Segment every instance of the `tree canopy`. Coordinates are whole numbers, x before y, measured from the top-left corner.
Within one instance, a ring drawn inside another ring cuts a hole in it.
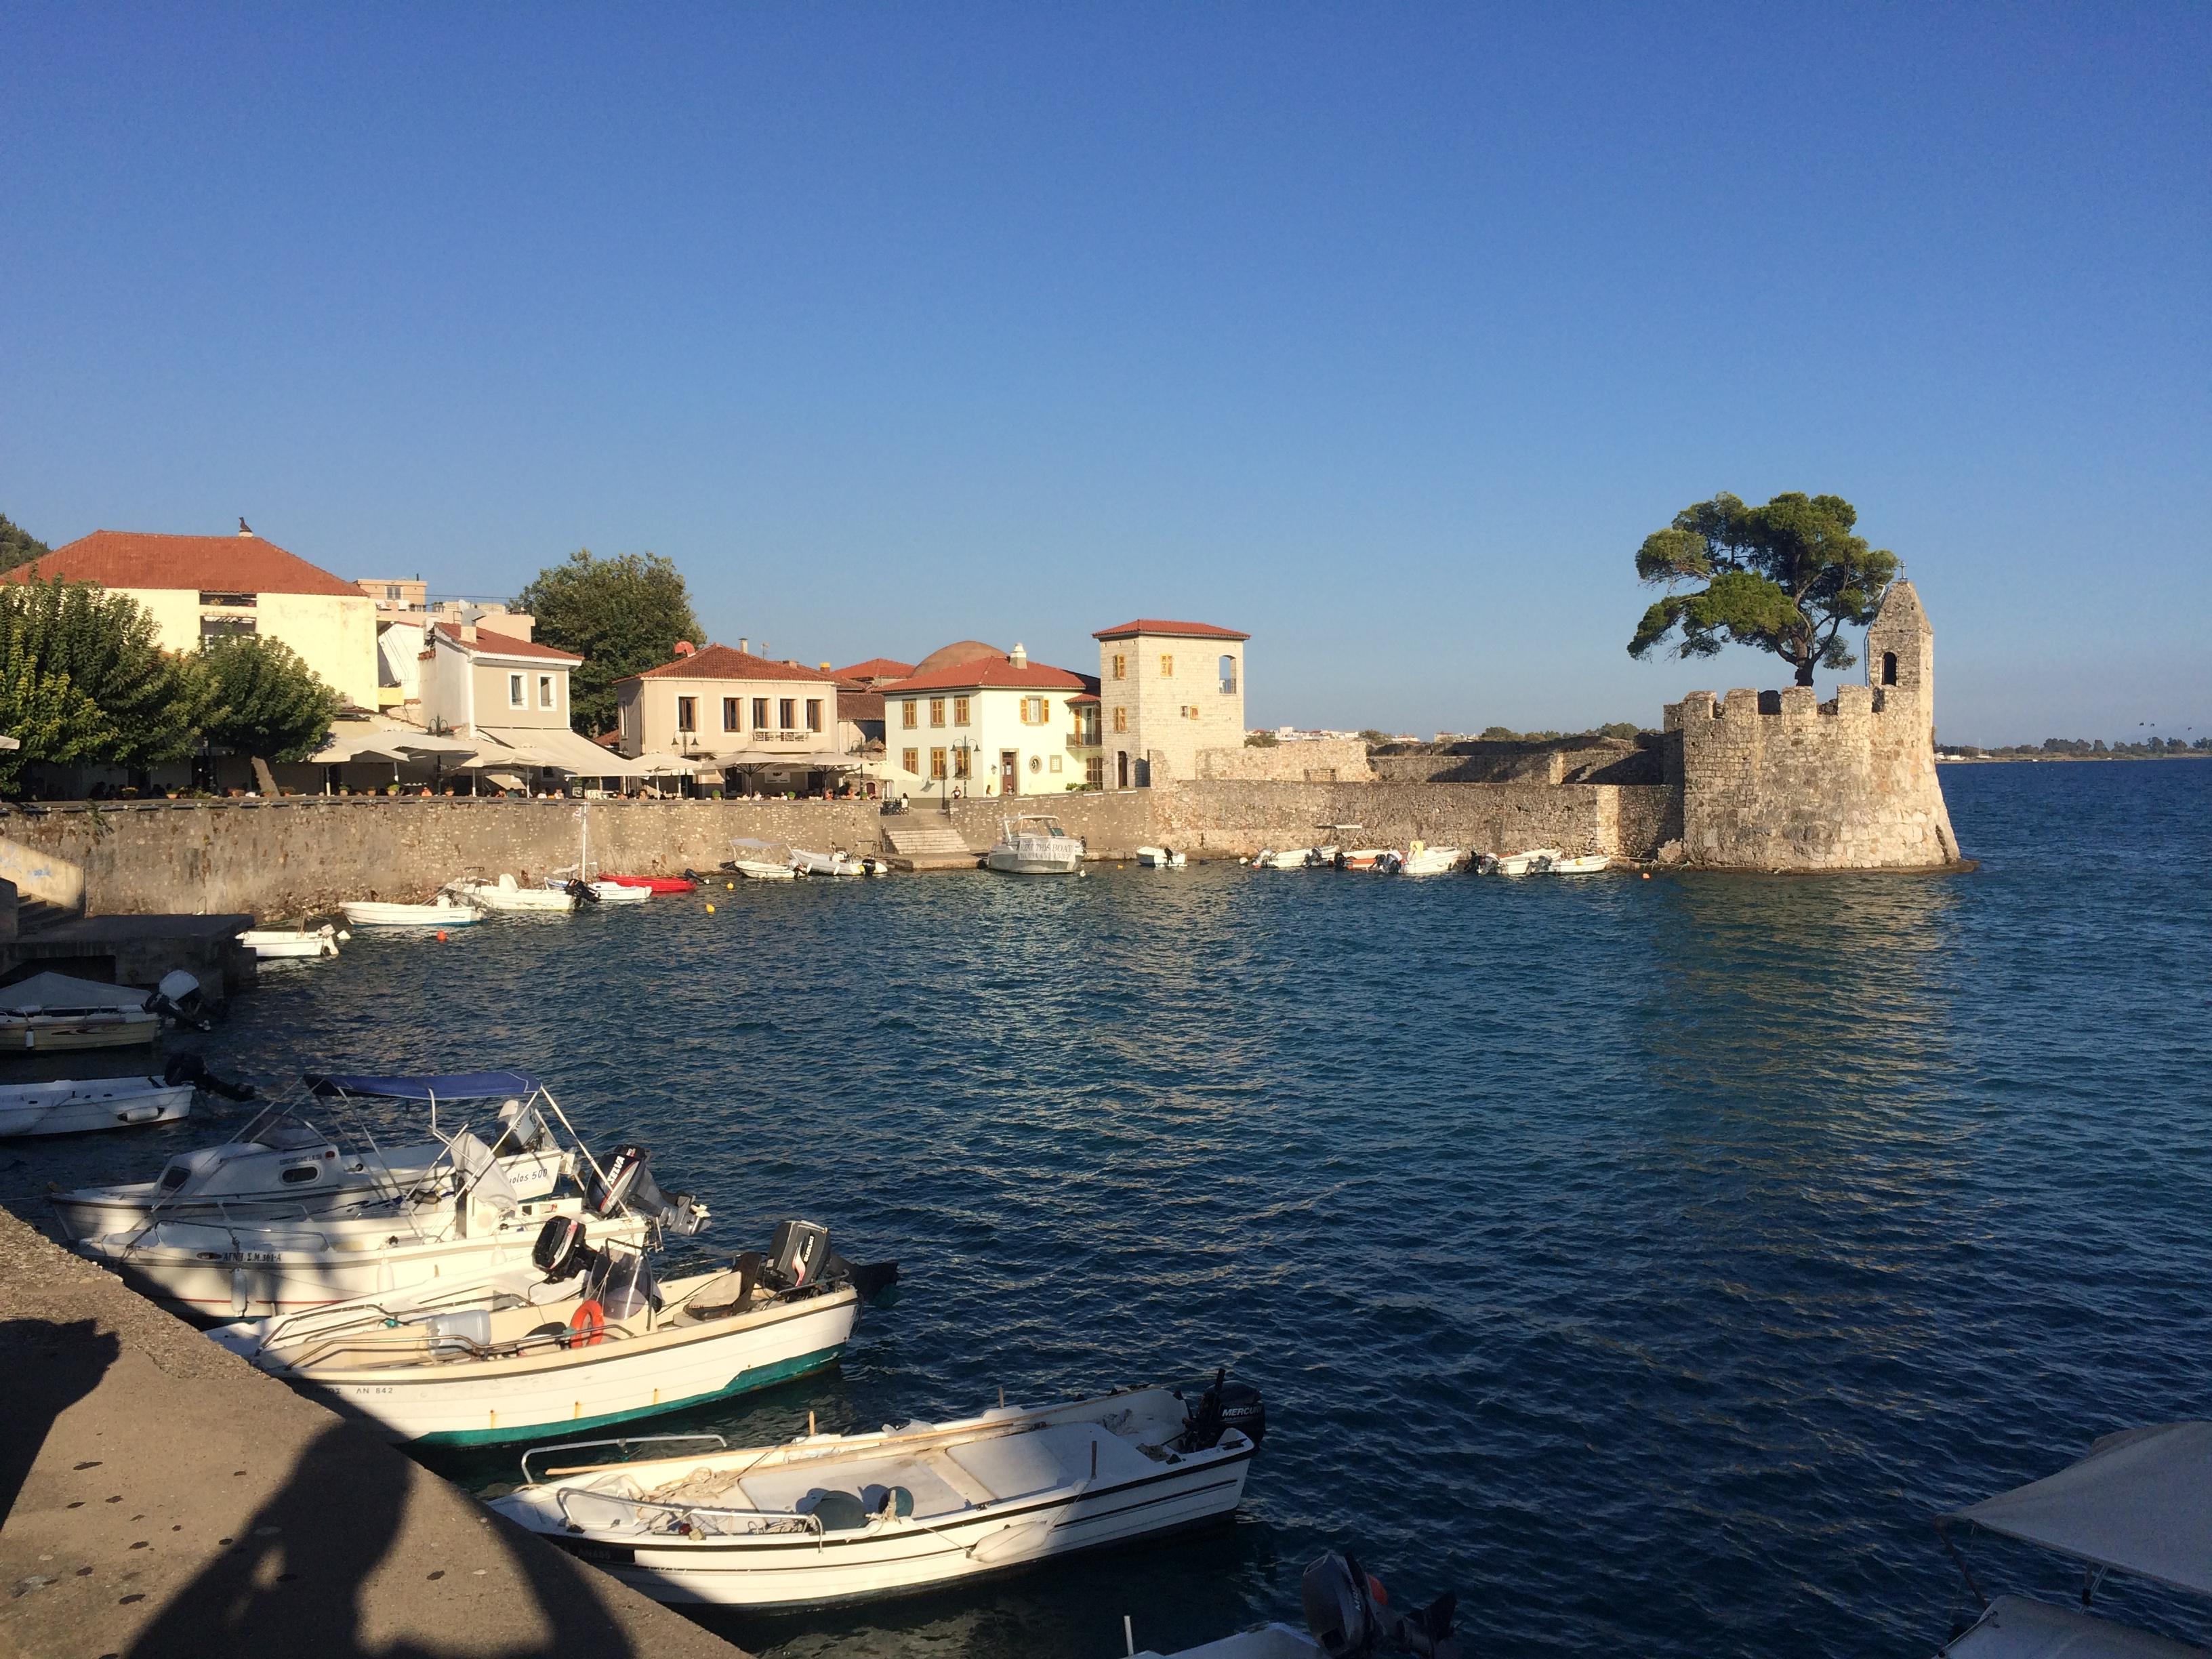
[[[276,638],[242,635],[209,641],[201,647],[200,665],[206,677],[207,704],[202,731],[210,745],[269,762],[304,762],[323,744],[341,703],[338,695],[322,682],[292,648]]]
[[[0,571],[12,569],[50,552],[50,547],[8,519],[4,514],[0,514]]]
[[[152,617],[133,600],[91,585],[55,580],[0,585],[0,729],[19,738],[20,749],[0,752],[0,789],[14,790],[27,763],[98,761],[134,768],[187,757],[196,750],[206,702],[206,684],[197,660],[163,653]]]
[[[1730,642],[1771,651],[1792,665],[1799,685],[1812,685],[1816,667],[1846,669],[1856,660],[1840,630],[1870,623],[1901,562],[1855,533],[1856,510],[1840,496],[1786,492],[1755,507],[1725,492],[1682,510],[1668,527],[1646,537],[1636,556],[1637,574],[1646,584],[1664,584],[1671,592],[1649,607],[1627,648],[1639,660],[1679,630],[1674,653],[1684,659],[1714,655]],[[1670,590],[1686,581],[1704,584],[1690,592]]]
[[[583,665],[570,675],[571,726],[586,736],[594,736],[616,724],[618,703],[615,681],[672,660],[679,639],[704,644],[684,578],[670,560],[648,552],[599,557],[580,549],[564,562],[544,568],[515,599],[516,607],[535,617],[537,640],[583,657]]]

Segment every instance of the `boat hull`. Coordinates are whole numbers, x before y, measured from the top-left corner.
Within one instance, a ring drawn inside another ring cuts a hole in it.
[[[1081,849],[1079,842],[1070,853],[1026,851],[1018,848],[995,846],[987,853],[984,862],[987,868],[1002,872],[1026,875],[1073,875],[1080,870]]]
[[[697,883],[687,878],[662,877],[606,875],[600,878],[605,882],[626,887],[642,887],[651,893],[659,895],[693,893],[697,890]]]
[[[43,1015],[17,1016],[0,1019],[0,1049],[54,1053],[149,1045],[157,1041],[161,1024],[157,1016],[133,1012],[112,1018],[106,1016]]]
[[[0,1139],[85,1133],[177,1121],[189,1116],[195,1091],[191,1084],[171,1085],[152,1077],[33,1085],[0,1090]]]
[[[483,920],[482,913],[468,905],[427,905],[359,902],[344,904],[340,908],[350,927],[446,927],[472,925]]]

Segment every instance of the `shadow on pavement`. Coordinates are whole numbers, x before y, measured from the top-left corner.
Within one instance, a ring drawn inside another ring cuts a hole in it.
[[[100,1333],[93,1320],[64,1323],[33,1319],[0,1321],[0,1375],[7,1377],[7,1405],[0,1413],[0,1516],[9,1513],[55,1420],[69,1407],[91,1393],[120,1352],[120,1340],[113,1332]]]

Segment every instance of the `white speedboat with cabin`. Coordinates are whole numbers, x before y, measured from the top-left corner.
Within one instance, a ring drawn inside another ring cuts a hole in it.
[[[528,1258],[547,1216],[580,1216],[613,1241],[641,1249],[666,1232],[694,1233],[707,1221],[706,1209],[683,1194],[666,1197],[641,1170],[624,1181],[625,1166],[644,1163],[643,1150],[625,1146],[604,1164],[577,1148],[593,1176],[581,1198],[567,1192],[526,1200],[514,1192],[487,1145],[465,1130],[453,1135],[429,1180],[402,1199],[287,1223],[245,1224],[222,1219],[170,1220],[158,1212],[137,1226],[77,1240],[78,1251],[113,1268],[142,1294],[180,1313],[204,1319],[258,1317],[414,1288],[431,1281],[477,1282]]]
[[[794,880],[798,873],[793,865],[792,850],[787,844],[751,837],[739,837],[732,839],[732,857],[728,866],[744,878],[757,880]]]
[[[1329,1551],[1309,1565],[1301,1577],[1301,1597],[1307,1628],[1303,1632],[1284,1624],[1272,1624],[1165,1656],[1152,1649],[1133,1655],[1133,1659],[1376,1659],[1385,1654],[1407,1654],[1420,1659],[1461,1659],[1463,1649],[1452,1632],[1457,1598],[1449,1591],[1425,1607],[1404,1614],[1391,1605],[1382,1581],[1367,1571],[1355,1558]]]
[[[783,1444],[638,1462],[575,1465],[493,1500],[494,1509],[657,1600],[766,1607],[805,1606],[910,1593],[1225,1517],[1237,1508],[1265,1422],[1255,1391],[1218,1381],[1194,1402],[1164,1387],[1133,1389],[1054,1407],[1001,1407],[968,1419],[934,1424],[908,1423],[865,1434],[807,1434]],[[531,1452],[523,1462],[526,1481],[532,1459],[589,1449],[566,1444]]]
[[[155,1076],[41,1082],[0,1087],[0,1138],[55,1135],[142,1126],[185,1119],[190,1115],[195,1091],[191,1083],[173,1084]]]
[[[529,1261],[471,1287],[431,1287],[410,1297],[380,1297],[216,1329],[210,1336],[265,1370],[319,1392],[370,1419],[390,1439],[434,1443],[479,1445],[514,1442],[639,1419],[769,1386],[835,1363],[864,1304],[896,1279],[896,1264],[855,1267],[830,1249],[827,1231],[807,1222],[782,1223],[767,1255],[749,1251],[732,1268],[656,1281],[647,1255],[620,1243],[592,1247],[583,1220],[562,1215],[544,1221]]]
[[[517,1071],[429,1076],[309,1075],[305,1096],[272,1101],[226,1141],[173,1156],[154,1180],[85,1188],[58,1194],[53,1200],[64,1230],[72,1239],[106,1236],[156,1218],[256,1224],[301,1221],[402,1199],[434,1179],[453,1133],[469,1127],[471,1107],[490,1107],[493,1123],[484,1130],[501,1173],[520,1199],[544,1198],[575,1173],[574,1158],[550,1134],[549,1118],[558,1117],[558,1106],[532,1078]],[[428,1107],[428,1138],[382,1146],[369,1126],[373,1105]],[[169,1081],[191,1081],[235,1099],[252,1098],[253,1091],[222,1083],[181,1056],[170,1066]],[[308,1115],[310,1105],[327,1109],[330,1128]]]
[[[339,940],[336,927],[327,924],[315,929],[250,929],[237,934],[237,942],[262,960],[337,957]]]
[[[1187,854],[1170,848],[1146,846],[1136,848],[1136,860],[1140,868],[1182,868],[1187,866]]]
[[[559,890],[520,885],[511,872],[502,872],[495,880],[466,877],[449,884],[446,890],[465,903],[492,914],[571,914],[577,907],[577,896],[571,888],[580,884],[565,884]]]
[[[1552,861],[1565,855],[1557,848],[1540,848],[1498,856],[1493,861],[1492,872],[1499,875],[1516,876],[1543,872],[1551,867]]]
[[[2090,1610],[2094,1593],[2112,1572],[2148,1580],[2202,1600],[2212,1601],[2212,1422],[2192,1420],[2120,1431],[2095,1440],[2087,1456],[2056,1474],[1939,1518],[1936,1527],[1981,1611],[1940,1650],[1941,1659],[2204,1659],[2212,1650],[2097,1617]],[[1950,1534],[1978,1528],[2069,1557],[2085,1569],[2078,1608],[2010,1594],[1987,1596]]]
[[[0,1050],[58,1052],[152,1044],[160,1036],[164,1018],[179,1018],[197,1006],[200,984],[191,975],[177,969],[165,976],[156,991],[80,978],[52,971],[40,972],[0,988]]]
[[[1038,814],[1025,814],[1002,818],[1001,835],[985,854],[985,867],[1005,873],[1061,875],[1079,873],[1085,847],[1080,838],[1069,836],[1054,817]]]
[[[440,928],[472,925],[483,920],[483,910],[442,893],[431,903],[398,903],[372,900],[349,902],[339,907],[349,927]]]

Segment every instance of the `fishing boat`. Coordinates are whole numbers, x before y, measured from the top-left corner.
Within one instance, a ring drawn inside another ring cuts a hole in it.
[[[162,1014],[150,994],[142,988],[81,979],[47,970],[0,988],[0,1049],[59,1052],[151,1044],[160,1036]]]
[[[43,1082],[0,1087],[0,1138],[55,1135],[147,1125],[184,1119],[190,1115],[195,1092],[191,1083],[172,1084],[151,1076]]]
[[[558,1117],[558,1104],[532,1078],[518,1071],[419,1076],[309,1075],[301,1094],[270,1102],[223,1143],[174,1155],[154,1180],[76,1188],[52,1199],[64,1231],[73,1239],[105,1236],[159,1218],[263,1224],[350,1212],[398,1200],[432,1182],[454,1133],[470,1127],[470,1107],[490,1107],[485,1133],[504,1178],[522,1200],[544,1197],[576,1172],[574,1157],[552,1137],[549,1120]],[[427,1106],[428,1138],[381,1147],[368,1122],[373,1105]],[[191,1081],[233,1098],[252,1098],[253,1091],[224,1083],[182,1055],[171,1063],[167,1082]]]
[[[442,893],[434,902],[420,904],[368,901],[348,902],[340,907],[349,927],[449,927],[472,925],[483,920],[483,911]]]
[[[1425,1659],[1461,1659],[1462,1650],[1452,1633],[1457,1599],[1451,1591],[1411,1613],[1400,1613],[1392,1605],[1381,1580],[1364,1569],[1356,1558],[1331,1551],[1310,1563],[1301,1577],[1301,1597],[1307,1630],[1277,1622],[1166,1656],[1151,1650],[1133,1654],[1133,1636],[1127,1638],[1134,1659],[1369,1659],[1383,1654],[1403,1653]],[[1125,1636],[1131,1622],[1125,1617]]]
[[[2211,1650],[2096,1617],[2090,1610],[2094,1593],[2111,1572],[2140,1577],[2198,1598],[2212,1600],[2212,1422],[2193,1420],[2124,1431],[2096,1440],[2085,1457],[2053,1474],[1939,1518],[1936,1526],[1981,1611],[1939,1650],[1944,1659],[2205,1659]],[[2085,1569],[2078,1609],[2012,1594],[1987,1596],[1951,1536],[1954,1530],[1990,1532],[2068,1557]]]
[[[1549,868],[1552,861],[1564,855],[1557,848],[1539,848],[1499,856],[1494,860],[1494,873],[1505,876],[1517,876],[1544,872]]]
[[[1389,872],[1395,872],[1402,861],[1403,854],[1394,848],[1362,848],[1340,850],[1334,860],[1337,869]]]
[[[262,960],[335,957],[338,955],[338,931],[331,924],[314,929],[250,929],[237,934],[237,942]]]
[[[582,1221],[557,1216],[544,1222],[528,1261],[472,1287],[436,1288],[412,1297],[377,1297],[216,1329],[212,1337],[266,1371],[320,1392],[368,1417],[392,1440],[471,1446],[508,1443],[630,1421],[763,1388],[834,1364],[849,1337],[863,1301],[896,1279],[895,1263],[856,1268],[830,1250],[827,1231],[805,1221],[781,1224],[768,1254],[746,1253],[732,1267],[656,1283],[647,1255],[621,1243],[592,1247]]]
[[[793,847],[790,854],[793,869],[799,874],[829,878],[864,878],[886,873],[888,866],[880,860],[868,855],[857,855],[842,849],[834,849],[826,854]]]
[[[1170,848],[1146,846],[1136,848],[1136,860],[1140,868],[1183,868],[1188,863],[1187,854]]]
[[[445,890],[464,902],[482,910],[495,914],[570,914],[577,908],[578,897],[574,889],[582,884],[567,881],[557,890],[520,885],[512,873],[502,873],[495,880],[465,877],[449,884]]]
[[[1458,869],[1467,861],[1468,855],[1465,849],[1455,847],[1432,847],[1417,838],[1410,843],[1399,865],[1398,872],[1408,875],[1425,875],[1448,873]]]
[[[579,903],[621,906],[647,902],[653,896],[653,890],[647,887],[627,885],[600,878],[580,879],[571,871],[562,871],[544,877],[543,885],[546,890],[566,892]]]
[[[798,873],[793,864],[791,849],[786,844],[750,837],[738,837],[732,840],[732,858],[728,866],[742,878],[755,880],[793,880]]]
[[[1571,857],[1553,857],[1547,866],[1547,873],[1573,875],[1602,872],[1609,867],[1612,860],[1606,854],[1587,854]]]
[[[1333,867],[1340,848],[1334,845],[1282,848],[1264,848],[1252,859],[1251,866],[1255,869],[1296,870]]]
[[[1265,1422],[1256,1390],[1218,1379],[1195,1402],[1165,1387],[1140,1388],[1052,1407],[1000,1407],[967,1419],[842,1435],[807,1433],[784,1444],[625,1462],[568,1462],[534,1480],[532,1460],[591,1450],[592,1442],[536,1449],[523,1458],[524,1485],[491,1504],[504,1515],[657,1600],[766,1607],[805,1606],[910,1593],[1225,1517],[1237,1508]]]
[[[698,890],[696,881],[687,878],[635,875],[605,874],[599,878],[603,882],[620,886],[642,888],[653,895],[674,895],[692,893]]]
[[[986,853],[985,867],[1006,873],[1062,875],[1079,873],[1085,847],[1080,838],[1069,836],[1054,817],[1032,814],[1003,818],[1000,836]]]

